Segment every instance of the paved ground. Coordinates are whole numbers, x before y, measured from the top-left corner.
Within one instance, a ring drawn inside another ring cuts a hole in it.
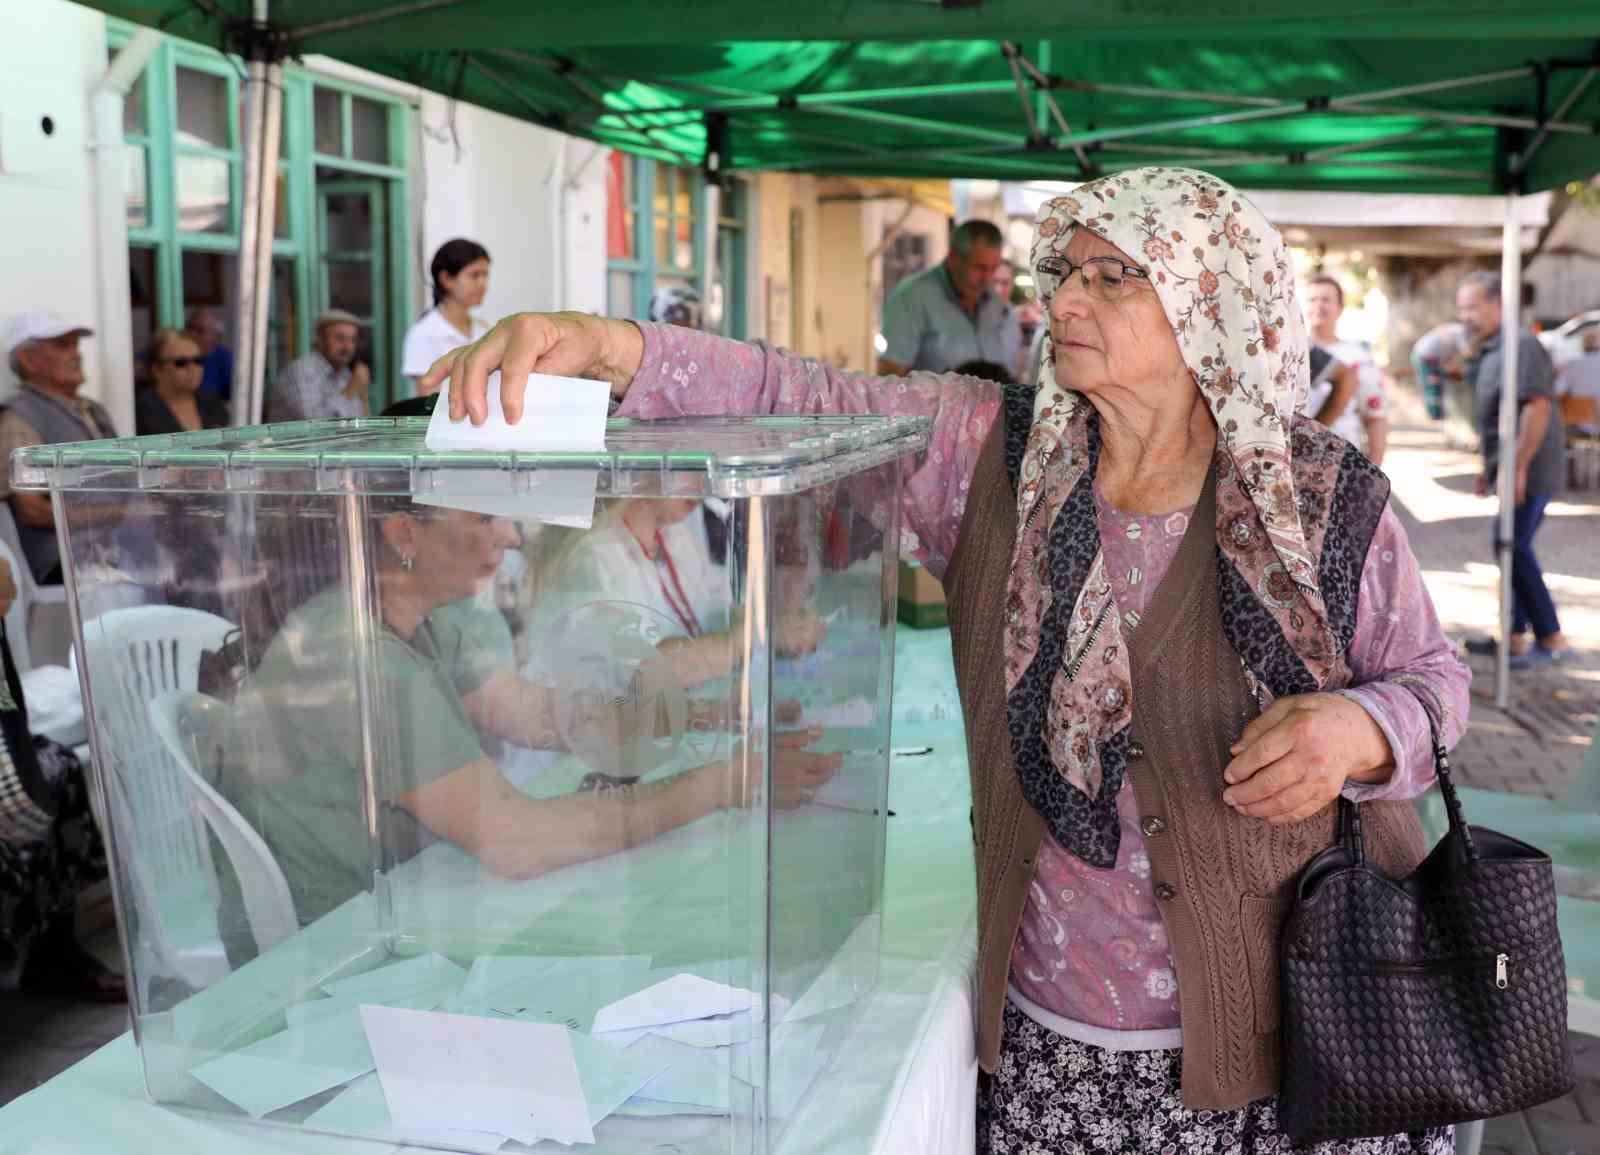
[[[1452,761],[1464,785],[1561,798],[1578,775],[1600,712],[1600,495],[1592,492],[1554,504],[1537,544],[1567,631],[1578,651],[1573,663],[1515,677],[1508,710],[1493,707],[1492,662],[1474,658],[1475,684],[1471,727]],[[1420,427],[1397,431],[1386,467],[1393,479],[1396,501],[1446,627],[1458,635],[1490,632],[1494,624],[1496,579],[1489,545],[1493,504],[1471,496],[1477,459],[1449,448],[1438,436]],[[126,1029],[124,1010],[0,994],[0,1104],[53,1076]],[[1484,1155],[1597,1155],[1600,1151],[1600,1038],[1574,1038],[1581,1082],[1576,1094],[1553,1104],[1487,1124]],[[115,939],[103,928],[89,940],[103,957],[116,958]]]
[[[1535,545],[1575,655],[1571,662],[1513,676],[1506,710],[1494,707],[1494,660],[1469,657],[1474,673],[1472,713],[1468,731],[1451,759],[1460,784],[1563,800],[1577,779],[1600,716],[1600,492],[1571,492],[1552,507]],[[1494,503],[1472,496],[1479,458],[1451,449],[1433,432],[1413,427],[1396,432],[1385,467],[1393,482],[1393,493],[1444,625],[1456,637],[1495,632],[1497,575],[1491,550]],[[1573,1036],[1580,1081],[1577,1094],[1519,1115],[1489,1121],[1484,1130],[1483,1155],[1597,1155],[1600,1151],[1600,1038]],[[1600,784],[1588,783],[1591,797],[1600,798]],[[1567,893],[1585,881],[1564,879]]]

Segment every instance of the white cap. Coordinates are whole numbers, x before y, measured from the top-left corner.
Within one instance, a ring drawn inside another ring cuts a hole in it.
[[[6,337],[6,352],[7,358],[21,345],[34,340],[48,340],[71,334],[86,336],[92,335],[93,330],[86,326],[69,323],[53,314],[45,312],[27,312],[19,315],[14,319]]]

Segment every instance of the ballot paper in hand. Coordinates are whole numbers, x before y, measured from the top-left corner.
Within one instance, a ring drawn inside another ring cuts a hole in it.
[[[595,1142],[589,1111],[566,1027],[556,1025],[369,1006],[363,1006],[360,1013],[391,1117],[399,1129],[423,1132],[466,1128],[504,1134],[529,1145],[547,1138],[565,1144]]]
[[[685,973],[676,975],[604,1007],[596,1014],[593,1025],[594,1032],[617,1031],[758,1010],[761,1000],[755,992]]]
[[[522,417],[515,425],[507,422],[501,399],[499,372],[488,377],[488,413],[484,424],[474,426],[468,418],[455,423],[449,419],[449,394],[456,384],[447,382],[433,411],[425,437],[425,447],[434,452],[471,450],[530,453],[568,453],[603,452],[611,389],[604,382],[532,373],[528,381]],[[469,492],[480,483],[470,470],[438,472],[434,491],[412,495],[415,502],[501,517],[587,529],[591,524],[599,473],[593,469],[552,467],[532,470],[521,477],[528,487],[524,493],[493,495]],[[450,492],[465,487],[465,493]]]
[[[507,421],[501,400],[500,375],[497,371],[488,377],[488,414],[483,425],[473,425],[469,418],[453,423],[449,417],[449,397],[457,384],[447,381],[436,404],[424,439],[429,451],[474,450],[541,452],[603,451],[611,388],[605,382],[535,373],[528,378],[522,418],[514,425]]]

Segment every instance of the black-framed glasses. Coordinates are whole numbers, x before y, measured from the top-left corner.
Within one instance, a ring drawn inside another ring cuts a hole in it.
[[[181,368],[203,366],[204,358],[196,356],[190,357],[161,358],[159,362]]]
[[[1044,257],[1035,266],[1036,288],[1041,300],[1047,302],[1062,285],[1076,272],[1080,274],[1086,292],[1093,298],[1104,301],[1115,301],[1123,298],[1141,282],[1148,283],[1150,274],[1142,268],[1126,264],[1115,256],[1090,257],[1079,265],[1062,258]]]

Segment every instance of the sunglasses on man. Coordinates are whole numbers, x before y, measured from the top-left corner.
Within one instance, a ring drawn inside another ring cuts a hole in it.
[[[203,366],[204,358],[197,356],[188,357],[162,358],[158,359],[158,363],[171,365],[181,368]]]

